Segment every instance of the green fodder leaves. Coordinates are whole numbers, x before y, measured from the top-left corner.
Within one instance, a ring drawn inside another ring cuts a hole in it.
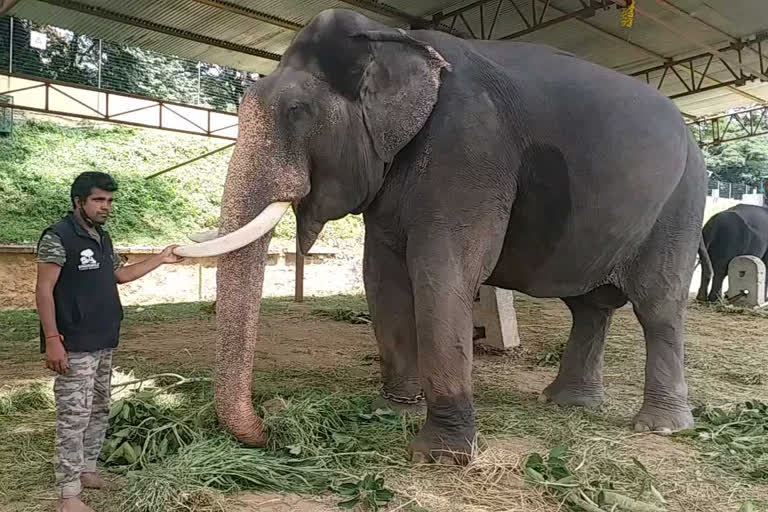
[[[222,493],[243,490],[318,493],[343,489],[338,482],[356,485],[357,495],[344,495],[345,501],[354,500],[364,509],[377,510],[395,495],[384,487],[380,477],[369,477],[368,472],[373,468],[405,462],[404,447],[417,428],[415,418],[397,416],[390,410],[370,410],[371,396],[332,394],[310,392],[271,399],[259,404],[268,433],[268,445],[263,449],[246,448],[208,422],[210,418],[204,413],[202,423],[196,420],[200,416],[202,397],[211,398],[201,387],[211,386],[208,381],[199,381],[194,387],[186,386],[179,394],[196,393],[190,401],[166,394],[173,385],[133,393],[115,402],[110,412],[110,425],[103,455],[108,468],[128,475],[130,482],[127,490],[133,510],[221,510]],[[182,378],[181,383],[195,380]]]
[[[144,468],[147,464],[161,460],[177,451],[198,437],[198,433],[188,421],[174,416],[169,407],[158,404],[152,392],[140,392],[114,402],[111,407],[109,416],[110,424],[102,452],[103,462],[109,466],[123,466],[127,469]]]
[[[402,446],[418,427],[416,421],[406,416],[399,416],[390,410],[369,410],[370,397],[362,395],[347,395],[307,392],[285,399],[279,397],[263,403],[264,420],[268,435],[268,449],[298,457],[333,454],[337,457],[347,459],[346,464],[359,464],[373,452],[384,455],[392,453],[393,446]]]
[[[395,494],[384,486],[384,479],[376,475],[366,474],[363,478],[356,481],[342,483],[336,486],[336,491],[345,499],[337,504],[341,509],[351,509],[358,506],[363,510],[369,510],[376,511],[385,506],[394,498]]]
[[[678,436],[690,439],[701,447],[704,456],[727,470],[747,475],[753,480],[768,483],[768,404],[761,401],[752,400],[729,407],[718,407],[704,406],[694,409],[693,413],[697,420],[695,427],[677,434]]]
[[[199,496],[202,490],[209,490],[229,492],[247,489],[286,491],[298,493],[317,493],[328,489],[336,473],[328,465],[328,460],[324,458],[294,459],[286,457],[277,457],[264,450],[243,447],[229,437],[220,435],[210,439],[199,439],[185,446],[176,454],[170,457],[161,464],[151,465],[143,471],[134,474],[126,494],[134,509],[143,512],[162,510],[190,510],[184,507],[190,496]]]
[[[52,409],[54,405],[53,397],[50,389],[45,386],[41,383],[37,382],[28,387],[15,389],[0,390],[0,415],[6,415],[24,413],[46,409]]]
[[[571,468],[567,447],[559,446],[550,450],[548,454],[530,453],[523,462],[523,473],[528,482],[544,490],[547,494],[561,502],[566,510],[577,512],[663,512],[664,509],[651,502],[656,501],[665,504],[664,498],[654,485],[652,479],[640,462],[635,460],[646,476],[643,480],[639,489],[618,490],[613,482],[590,480],[578,471]],[[641,500],[640,495],[650,494],[649,499]],[[631,498],[629,494],[636,494]]]
[[[336,308],[334,309],[316,309],[312,310],[312,314],[323,318],[327,318],[335,321],[344,322],[352,324],[371,324],[371,318],[369,312],[350,310],[352,309],[340,308]]]

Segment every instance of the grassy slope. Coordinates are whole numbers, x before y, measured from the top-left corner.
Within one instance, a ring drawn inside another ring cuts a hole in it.
[[[111,173],[121,186],[116,198],[114,215],[108,226],[117,243],[162,245],[173,242],[184,242],[186,233],[214,227],[218,221],[220,199],[231,149],[203,159],[151,180],[144,180],[145,176],[219,147],[226,143],[201,137],[150,130],[119,127],[67,126],[50,122],[29,121],[16,125],[13,136],[0,141],[0,243],[35,243],[42,229],[65,213],[69,206],[69,186],[74,176],[88,169]],[[362,231],[360,217],[348,217],[328,225],[323,238],[360,238]],[[276,238],[292,238],[296,219],[290,214],[283,219],[276,232]]]

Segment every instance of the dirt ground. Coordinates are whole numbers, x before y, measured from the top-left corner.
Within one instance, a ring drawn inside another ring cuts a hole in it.
[[[554,417],[563,417],[561,428],[578,430],[567,435],[581,438],[584,449],[606,454],[606,459],[636,456],[664,485],[670,499],[669,511],[737,511],[744,495],[768,501],[768,489],[713,470],[702,461],[701,453],[690,445],[674,439],[631,433],[629,421],[642,400],[645,351],[642,332],[630,308],[618,310],[608,335],[604,376],[606,399],[600,410],[585,416],[535,402],[540,392],[556,376],[557,366],[542,366],[536,362],[566,340],[570,327],[570,313],[560,302],[519,296],[516,301],[522,348],[506,355],[474,354],[474,394],[514,412],[515,403],[530,408],[547,408]],[[719,313],[703,306],[691,305],[686,322],[686,372],[692,404],[727,404],[751,399],[768,400],[768,380],[765,376],[768,359],[768,317]],[[363,383],[376,389],[379,379],[375,340],[370,327],[327,320],[311,314],[311,305],[292,305],[277,311],[265,311],[262,320],[261,342],[255,357],[255,377],[258,383],[258,372],[285,369],[288,380],[304,371],[338,375],[338,381],[328,384],[343,389]],[[126,371],[137,366],[173,367],[180,373],[213,366],[216,318],[212,315],[194,315],[177,321],[159,317],[153,321],[128,323],[124,329],[116,365]],[[452,499],[452,480],[409,477],[398,483],[398,490],[432,511],[467,510],[494,511],[489,489],[474,489],[471,501]],[[234,509],[243,512],[292,510],[310,512],[334,510],[332,502],[265,493],[239,495],[240,506]],[[9,386],[49,377],[31,341],[29,353],[7,353],[0,348],[0,382]],[[520,434],[490,439],[481,457],[516,465],[524,455],[534,449],[546,449],[543,436],[531,435],[531,430],[521,426]],[[530,490],[507,481],[505,490],[512,503],[516,492],[520,494],[520,507],[505,510],[529,510]],[[586,418],[599,418],[610,430],[579,434]],[[559,510],[554,504],[550,509],[538,501],[535,510]],[[478,421],[483,431],[483,408],[478,408]],[[744,375],[761,377],[749,381]],[[561,434],[548,434],[547,440]]]

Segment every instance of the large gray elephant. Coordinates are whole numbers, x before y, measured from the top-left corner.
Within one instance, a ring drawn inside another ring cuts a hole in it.
[[[265,263],[272,228],[291,204],[297,214],[300,249],[306,254],[327,221],[362,211],[365,224],[364,282],[380,353],[384,396],[394,405],[426,399],[427,420],[408,448],[414,460],[465,459],[476,431],[471,377],[473,298],[482,282],[540,297],[561,297],[573,313],[573,325],[557,378],[542,393],[557,404],[598,405],[602,398],[603,342],[615,309],[630,301],[644,330],[647,347],[644,404],[633,419],[636,431],[670,432],[692,425],[683,370],[683,317],[701,229],[707,177],[701,154],[673,103],[642,82],[548,47],[515,42],[464,40],[438,31],[393,29],[349,10],[326,10],[298,32],[275,71],[252,86],[240,106],[240,132],[225,182],[219,238],[176,250],[185,257],[221,254],[218,270],[216,398],[219,421],[242,442],[261,446],[266,436],[251,403],[251,375]]]
[[[699,251],[702,268],[701,281],[697,299],[701,301],[718,301],[722,295],[722,284],[728,273],[728,265],[734,257],[745,255],[751,255],[761,259],[768,267],[768,208],[754,205],[738,204],[711,217],[704,226],[702,232],[703,247]],[[766,291],[768,291],[768,276],[766,276]],[[709,291],[710,281],[713,285]]]

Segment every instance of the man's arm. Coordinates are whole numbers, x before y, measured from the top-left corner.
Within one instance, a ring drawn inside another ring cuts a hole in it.
[[[172,251],[177,245],[172,245],[165,248],[161,253],[152,256],[140,262],[130,265],[120,266],[114,273],[117,282],[121,284],[133,281],[145,275],[163,264],[170,263],[179,263],[185,259],[176,255]]]
[[[66,351],[63,345],[61,336],[57,329],[53,291],[62,269],[57,263],[47,262],[38,263],[37,281],[35,294],[37,309],[45,338],[46,356],[46,367],[60,374],[64,374],[68,369],[68,361]]]
[[[68,361],[66,351],[63,345],[61,335],[58,331],[55,314],[55,305],[53,297],[53,290],[58,280],[62,268],[66,262],[66,252],[58,235],[51,231],[45,231],[37,246],[37,258],[38,268],[36,290],[36,301],[44,338],[44,343],[46,354],[46,367],[58,373],[63,374],[68,370]]]

